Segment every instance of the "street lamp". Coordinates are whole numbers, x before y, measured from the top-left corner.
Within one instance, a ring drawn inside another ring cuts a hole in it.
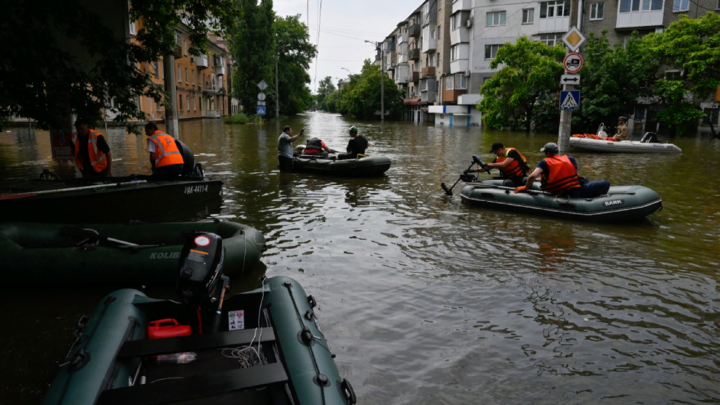
[[[384,53],[380,42],[374,42],[366,40],[364,42],[375,45],[377,51],[379,51],[381,56],[381,123],[385,122],[384,121],[384,78],[385,74],[384,63]]]
[[[354,75],[353,74],[349,69],[342,67],[340,68],[343,69],[349,72],[350,76]]]

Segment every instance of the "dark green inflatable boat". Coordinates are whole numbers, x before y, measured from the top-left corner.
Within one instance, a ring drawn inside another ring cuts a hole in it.
[[[640,220],[662,208],[662,198],[653,190],[640,185],[622,186],[611,186],[607,195],[600,196],[592,199],[563,197],[544,192],[534,183],[530,192],[514,193],[514,188],[502,186],[504,180],[487,180],[483,181],[466,183],[461,192],[461,197],[464,203],[483,207],[492,208],[578,220],[610,222]]]
[[[44,399],[44,404],[90,405],[191,403],[254,404],[348,405],[357,402],[350,383],[339,375],[332,353],[315,317],[315,299],[308,297],[298,282],[286,277],[275,277],[265,281],[262,288],[225,299],[218,316],[221,321],[216,331],[198,333],[197,326],[201,324],[192,308],[173,301],[152,299],[135,290],[119,290],[105,297],[88,320],[83,318],[78,325],[75,343],[61,365],[57,375]],[[192,335],[148,340],[148,322],[171,318],[184,325],[192,325]],[[157,364],[152,357],[172,353],[194,353],[197,360],[184,364]],[[202,323],[214,310],[202,315]]]
[[[391,162],[389,158],[381,156],[361,156],[356,159],[336,160],[334,155],[331,155],[326,158],[307,155],[294,156],[294,167],[297,171],[340,176],[365,177],[382,175],[390,168]]]
[[[246,269],[256,265],[266,247],[263,234],[251,227],[232,222],[214,220],[188,223],[131,224],[95,224],[66,226],[61,224],[15,223],[0,224],[0,257],[4,259],[2,285],[7,286],[28,284],[39,285],[124,284],[170,284],[174,282],[181,250],[189,234],[200,231],[211,232],[223,238],[227,252],[226,259],[227,276],[239,276]]]

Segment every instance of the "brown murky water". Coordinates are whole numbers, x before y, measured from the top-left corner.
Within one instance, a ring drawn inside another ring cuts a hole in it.
[[[394,164],[385,177],[373,179],[343,179],[277,172],[276,145],[280,126],[225,126],[219,121],[182,122],[181,138],[192,147],[209,176],[225,181],[224,205],[219,216],[263,230],[270,248],[263,257],[268,276],[291,275],[319,300],[320,320],[342,374],[352,382],[362,404],[616,403],[720,403],[720,181],[720,141],[699,136],[671,140],[685,151],[681,156],[648,156],[576,154],[582,175],[619,184],[643,184],[661,193],[665,209],[642,222],[630,224],[588,224],[471,208],[460,203],[459,188],[454,198],[445,197],[438,184],[452,181],[469,165],[471,153],[490,159],[489,146],[497,140],[521,150],[533,163],[541,159],[539,148],[557,136],[387,123],[352,122],[334,114],[310,113],[289,121],[296,131],[303,127],[336,149],[344,149],[349,125],[356,124],[372,143],[368,153],[388,155]],[[0,403],[38,403],[55,373],[55,365],[69,348],[73,326],[80,314],[87,314],[111,288],[1,290]],[[75,170],[51,163],[48,134],[20,128],[0,135],[0,183],[34,176],[46,167],[66,175]],[[144,139],[111,128],[108,138],[116,160],[116,175],[150,172]],[[172,297],[172,289],[147,291],[148,295]],[[242,289],[245,285],[235,280],[235,289]]]

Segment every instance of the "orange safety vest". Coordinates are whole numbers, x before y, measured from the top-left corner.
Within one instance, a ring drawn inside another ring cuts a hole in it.
[[[184,164],[184,161],[180,152],[175,142],[175,139],[169,135],[157,130],[150,139],[156,146],[154,154],[155,164],[155,168],[171,165],[180,164]]]
[[[557,194],[562,194],[571,189],[581,187],[580,181],[577,175],[577,170],[567,156],[553,156],[544,159],[548,165],[549,173],[543,173],[544,191]]]
[[[511,178],[520,177],[526,175],[528,168],[523,169],[522,165],[516,160],[512,160],[514,161],[504,167],[499,168],[500,170],[506,178]],[[510,151],[515,150],[519,154],[526,166],[527,160],[521,153],[514,148],[508,146],[505,157],[499,157],[495,160],[499,163],[505,161],[508,157]]]
[[[97,173],[102,172],[107,166],[107,162],[105,153],[99,150],[97,146],[97,137],[102,134],[90,128],[88,136],[88,149],[91,167]],[[80,152],[80,146],[79,137],[76,132],[72,136],[72,141],[75,146],[75,159],[76,165],[81,172],[83,169],[83,161]]]

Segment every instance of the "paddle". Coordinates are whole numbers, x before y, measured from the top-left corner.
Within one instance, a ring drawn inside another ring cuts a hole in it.
[[[60,229],[59,233],[62,235],[72,236],[81,238],[93,240],[103,241],[115,243],[121,245],[125,247],[131,247],[136,248],[140,247],[140,245],[133,243],[120,240],[101,235],[97,231],[93,229],[84,229],[76,227],[65,226]]]
[[[452,189],[456,186],[458,182],[462,180],[463,176],[460,176],[456,182],[451,186],[453,187],[448,188],[445,183],[441,183],[441,187],[445,192],[447,195],[452,196]],[[464,171],[466,172],[470,170],[475,164],[482,164],[482,162],[478,156],[477,155],[473,155],[473,163]]]

